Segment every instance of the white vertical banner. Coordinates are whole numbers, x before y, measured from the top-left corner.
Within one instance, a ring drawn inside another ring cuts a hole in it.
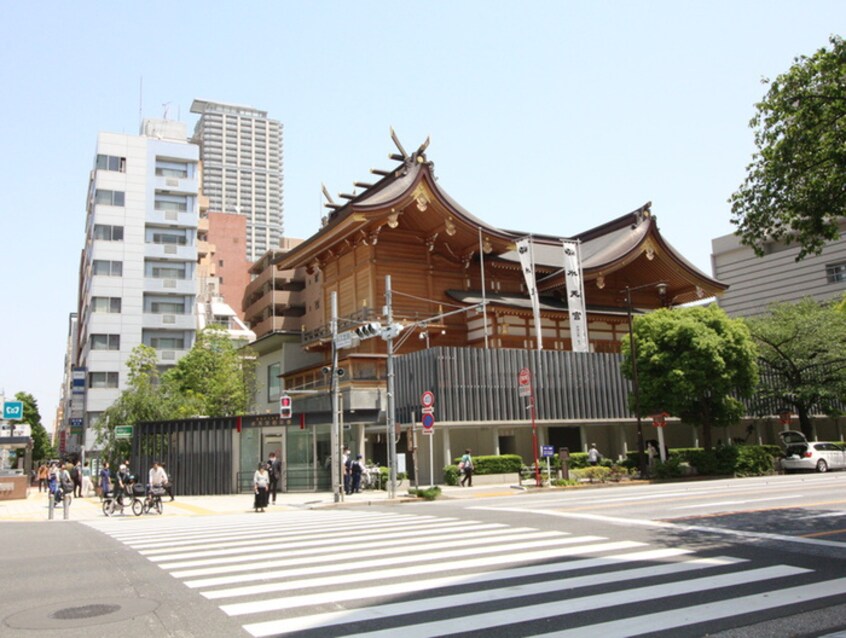
[[[527,288],[532,305],[535,326],[535,330],[538,350],[542,350],[542,335],[539,302],[539,296],[537,290],[533,256],[530,236],[516,241],[517,249]]]
[[[578,242],[565,240],[563,244],[564,262],[564,270],[567,294],[567,301],[570,320],[570,328],[572,348],[573,352],[589,352],[589,345],[584,296],[584,285],[580,259],[580,248]]]

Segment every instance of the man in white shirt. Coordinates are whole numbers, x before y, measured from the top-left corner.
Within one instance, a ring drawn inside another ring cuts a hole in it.
[[[149,472],[149,483],[151,487],[163,488],[168,479],[164,470],[158,462],[154,462]]]

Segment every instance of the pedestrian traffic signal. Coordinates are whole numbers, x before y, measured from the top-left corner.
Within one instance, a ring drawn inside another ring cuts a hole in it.
[[[282,395],[280,398],[280,418],[285,419],[291,419],[292,415],[292,398],[288,395]]]
[[[355,328],[355,333],[360,339],[365,339],[377,336],[381,334],[382,328],[381,324],[378,322],[369,322]]]

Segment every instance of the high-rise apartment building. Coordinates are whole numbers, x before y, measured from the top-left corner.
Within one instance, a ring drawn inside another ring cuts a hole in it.
[[[84,418],[81,427],[74,421],[71,429],[84,441],[84,432],[112,404],[127,385],[127,360],[133,348],[142,343],[156,349],[160,367],[172,366],[193,344],[196,326],[198,197],[199,187],[199,148],[187,140],[187,129],[183,123],[161,120],[144,120],[140,136],[106,133],[98,134],[94,166],[90,174],[84,247],[81,255],[75,376],[84,377]]]
[[[280,122],[267,117],[267,112],[249,107],[195,99],[190,110],[200,116],[195,128],[193,141],[200,146],[202,165],[202,192],[209,198],[209,212],[240,214],[246,218],[246,259],[250,262],[256,261],[270,249],[277,248],[283,231],[282,188],[283,184],[282,139],[282,126]]]

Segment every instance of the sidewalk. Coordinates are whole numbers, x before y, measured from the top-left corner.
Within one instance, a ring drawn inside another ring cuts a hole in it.
[[[276,504],[269,507],[268,512],[341,506],[370,505],[418,501],[408,495],[408,486],[404,484],[397,492],[397,499],[389,499],[386,491],[370,490],[345,497],[343,502],[335,504],[332,492],[279,493]],[[164,516],[177,517],[209,516],[252,512],[252,498],[250,494],[210,496],[177,496],[175,501],[164,500]],[[0,501],[0,522],[17,521],[21,522],[48,521],[48,494],[31,488],[26,500]],[[509,485],[488,485],[476,487],[441,486],[443,500],[450,499],[491,498],[517,494],[521,491]],[[99,497],[74,498],[69,510],[69,520],[78,521],[104,518]],[[63,521],[63,509],[61,504],[54,509],[54,521]],[[115,517],[135,518],[127,507],[126,513]]]

